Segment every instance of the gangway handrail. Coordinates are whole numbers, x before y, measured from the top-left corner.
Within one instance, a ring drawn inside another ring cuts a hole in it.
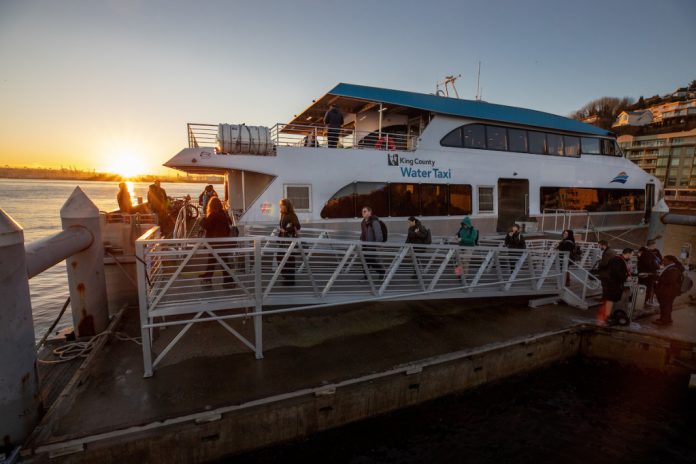
[[[247,339],[240,330],[225,324],[225,329],[254,351],[258,359],[262,357],[262,315],[269,314],[268,308],[275,306],[314,308],[386,299],[458,298],[561,294],[563,285],[560,276],[567,256],[556,251],[530,250],[515,250],[499,247],[461,247],[449,244],[418,245],[392,242],[374,243],[334,238],[294,238],[263,236],[228,238],[206,238],[154,239],[156,233],[152,230],[136,241],[139,300],[146,376],[152,375],[153,369],[197,321],[216,320],[221,323],[231,314],[254,319],[254,340]],[[184,329],[152,360],[152,331],[165,325],[178,325],[170,319],[188,315],[194,316],[183,319]],[[211,271],[208,283],[200,276]],[[220,278],[211,272],[222,272]]]

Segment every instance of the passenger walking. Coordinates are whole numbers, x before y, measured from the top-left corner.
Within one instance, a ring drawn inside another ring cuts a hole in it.
[[[222,203],[218,197],[212,197],[208,203],[205,217],[201,221],[201,227],[204,229],[206,238],[212,238],[229,237],[231,229],[232,222],[229,216],[222,206]],[[211,251],[211,255],[208,260],[208,265],[205,272],[200,277],[205,285],[211,285],[213,273],[216,266],[217,259],[215,253]],[[234,281],[232,278],[223,267],[223,284],[230,284]],[[229,246],[229,244],[223,243],[215,243],[211,245],[213,250]],[[226,260],[226,256],[220,256],[220,259]]]
[[[674,301],[681,293],[681,289],[684,269],[678,259],[672,255],[667,255],[662,259],[665,267],[658,278],[655,286],[655,290],[660,308],[660,317],[652,322],[657,325],[670,325],[673,323],[671,315]]]
[[[417,244],[430,244],[432,241],[431,233],[421,222],[421,221],[413,216],[408,218],[409,229],[408,229],[406,243]]]
[[[563,251],[568,252],[571,260],[574,260],[576,245],[573,230],[567,229],[562,232],[561,240],[557,246],[558,251]]]
[[[633,249],[627,248],[623,250],[621,255],[612,257],[608,263],[607,272],[607,279],[606,286],[604,286],[602,295],[603,301],[597,318],[600,325],[604,325],[611,316],[613,309],[614,303],[621,300],[624,290],[624,285],[631,273],[630,264],[630,260],[633,253]]]
[[[409,229],[408,229],[406,243],[415,244],[432,244],[432,238],[430,230],[423,225],[420,220],[412,216],[408,218]],[[414,279],[418,277],[416,270],[418,266],[417,257],[414,257],[414,273],[411,277]],[[414,251],[416,255],[424,249],[420,247],[414,247]]]
[[[472,247],[478,245],[478,241],[479,235],[478,231],[473,225],[470,218],[466,216],[462,219],[460,228],[455,235],[458,240],[460,246]]]
[[[202,207],[204,217],[207,211],[207,207],[208,203],[213,196],[218,197],[217,193],[214,189],[213,185],[207,185],[204,190],[199,196],[199,205],[203,206]]]
[[[301,228],[299,220],[289,199],[281,199],[279,203],[280,215],[278,237],[298,238],[298,232]],[[295,286],[295,258],[294,253],[291,253],[286,262],[282,270],[283,281],[282,285],[287,286]],[[276,256],[281,261],[283,255],[279,254]]]
[[[505,247],[513,249],[525,249],[526,247],[525,239],[524,238],[520,231],[520,226],[514,223],[510,230],[507,234],[505,238]]]
[[[361,233],[360,240],[364,242],[384,242],[381,222],[377,216],[373,214],[372,208],[365,205],[362,209]],[[384,275],[384,270],[374,253],[378,248],[370,246],[362,246],[366,256],[365,260],[369,268],[376,271],[380,280]]]
[[[332,104],[324,117],[324,123],[326,124],[328,133],[328,147],[336,149],[342,125],[343,127],[344,119],[342,113],[340,112],[335,104]]]
[[[654,291],[654,285],[657,278],[660,266],[656,255],[645,247],[641,247],[638,252],[637,266],[638,274],[638,283],[645,286],[646,288],[645,300],[647,304],[652,304],[652,302]]]

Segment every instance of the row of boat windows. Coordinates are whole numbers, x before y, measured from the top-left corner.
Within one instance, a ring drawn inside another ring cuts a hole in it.
[[[388,217],[467,215],[472,213],[472,185],[354,182],[341,189],[328,200],[321,212],[321,217],[327,219],[361,217],[361,207],[367,205],[371,207],[377,216]],[[644,211],[645,206],[645,191],[637,189],[611,189],[552,187],[540,187],[540,210],[553,209],[585,210],[595,212]],[[493,212],[493,187],[478,187],[478,212]]]
[[[584,188],[550,187],[540,187],[541,209],[557,209],[584,210],[592,212],[644,211],[645,207],[645,191],[638,189],[606,189]]]
[[[483,149],[547,155],[578,157],[582,154],[593,155],[623,156],[613,140],[588,137],[580,137],[564,135],[548,132],[535,131],[483,124],[468,124],[455,129],[443,137],[440,142],[441,146],[448,147]]]
[[[366,205],[370,206],[375,214],[382,217],[392,216],[396,217],[461,215],[472,214],[472,189],[470,185],[395,183],[356,182],[346,186],[337,192],[325,205],[321,212],[321,217],[328,219],[361,217],[361,208]],[[491,212],[492,210],[492,191],[491,193]]]

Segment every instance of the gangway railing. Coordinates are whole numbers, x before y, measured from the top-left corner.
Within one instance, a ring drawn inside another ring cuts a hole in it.
[[[374,243],[326,238],[283,238],[267,236],[203,239],[155,239],[156,227],[136,241],[137,265],[145,376],[151,376],[155,368],[196,322],[217,321],[260,359],[263,355],[262,332],[262,316],[285,312],[363,302],[399,299],[477,298],[522,295],[561,295],[564,284],[563,275],[567,268],[567,253],[536,249],[516,250],[498,247],[461,247],[449,244],[415,245],[400,243]],[[155,353],[153,342],[154,331],[165,326],[184,326],[179,333]],[[231,323],[253,317],[253,336],[243,334],[244,328]]]
[[[555,209],[542,209],[541,230],[543,232],[561,233],[565,229],[579,229],[584,231],[585,235],[584,239],[587,240],[587,234],[590,230],[590,216],[589,211],[585,210]],[[552,223],[553,228],[548,228]]]

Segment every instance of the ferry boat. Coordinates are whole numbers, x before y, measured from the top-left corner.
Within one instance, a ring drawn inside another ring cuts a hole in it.
[[[537,222],[551,211],[582,212],[596,228],[624,228],[645,222],[662,193],[661,182],[624,158],[613,133],[575,120],[529,109],[421,93],[340,83],[289,121],[269,128],[241,125],[188,124],[189,145],[164,165],[189,173],[225,174],[225,199],[241,226],[277,222],[279,198],[290,198],[304,227],[338,230],[358,230],[362,206],[371,205],[375,214],[398,229],[406,230],[406,217],[419,216],[435,234],[454,235],[463,216],[469,215],[484,235],[505,231],[515,222]],[[329,133],[324,124],[324,115],[334,105],[343,115],[342,126]]]

